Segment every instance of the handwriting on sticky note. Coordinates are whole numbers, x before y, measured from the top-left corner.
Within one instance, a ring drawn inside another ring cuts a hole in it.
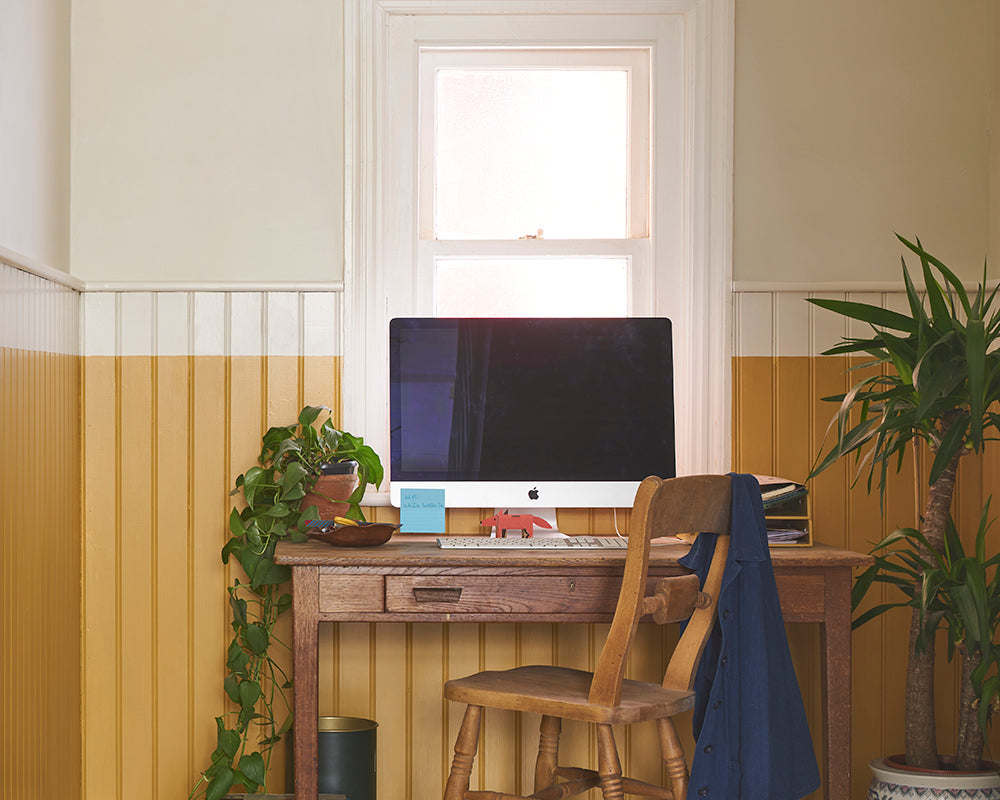
[[[406,533],[445,533],[445,493],[443,489],[402,489],[400,496],[400,510],[401,532]]]

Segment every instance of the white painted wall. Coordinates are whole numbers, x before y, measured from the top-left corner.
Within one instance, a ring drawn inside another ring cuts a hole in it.
[[[71,259],[72,274],[86,281],[331,281],[343,276],[342,5],[338,0],[211,0],[89,0],[73,4]]]
[[[995,72],[989,58],[997,40],[992,0],[796,0],[737,0],[736,9],[735,141],[734,156],[734,276],[737,281],[894,281],[900,279],[900,248],[892,233],[921,237],[924,245],[967,279],[980,277],[990,238],[990,154],[991,96]]]
[[[0,247],[34,263],[69,271],[69,202],[70,0],[0,0]]]

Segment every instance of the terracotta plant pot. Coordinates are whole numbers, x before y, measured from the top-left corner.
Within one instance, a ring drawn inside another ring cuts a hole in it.
[[[869,762],[874,777],[868,792],[868,800],[938,800],[942,797],[960,797],[964,800],[1000,800],[1000,773],[996,769],[979,772],[960,772],[953,770],[930,770],[906,768],[903,756],[891,756]],[[943,763],[947,763],[948,758],[942,758]]]
[[[301,501],[300,508],[304,510],[310,506],[316,506],[319,520],[331,521],[336,517],[345,515],[349,508],[347,500],[358,485],[357,463],[352,461],[324,465],[323,471],[312,490]]]

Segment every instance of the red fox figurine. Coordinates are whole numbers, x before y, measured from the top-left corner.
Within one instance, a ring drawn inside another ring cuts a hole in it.
[[[552,527],[545,519],[529,514],[510,514],[505,511],[499,512],[488,518],[481,521],[481,526],[495,526],[495,531],[491,532],[491,536],[505,538],[507,530],[518,530],[523,531],[525,537],[532,537],[534,524],[546,528]]]

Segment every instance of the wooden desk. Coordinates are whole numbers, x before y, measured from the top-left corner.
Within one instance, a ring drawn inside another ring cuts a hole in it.
[[[334,548],[321,543],[279,544],[275,561],[293,567],[293,626],[294,712],[296,720],[315,720],[318,716],[318,625],[320,621],[591,622],[609,622],[617,599],[625,551],[589,550],[570,552],[442,550],[433,542],[400,535],[383,546],[369,549]],[[824,717],[825,797],[829,800],[849,800],[851,777],[851,608],[852,568],[870,563],[865,555],[817,544],[807,548],[774,548],[771,553],[785,621],[820,624]],[[296,726],[294,758],[296,799],[317,800],[317,738],[315,725]],[[650,580],[681,571],[676,563],[688,546],[654,546],[650,566]]]

